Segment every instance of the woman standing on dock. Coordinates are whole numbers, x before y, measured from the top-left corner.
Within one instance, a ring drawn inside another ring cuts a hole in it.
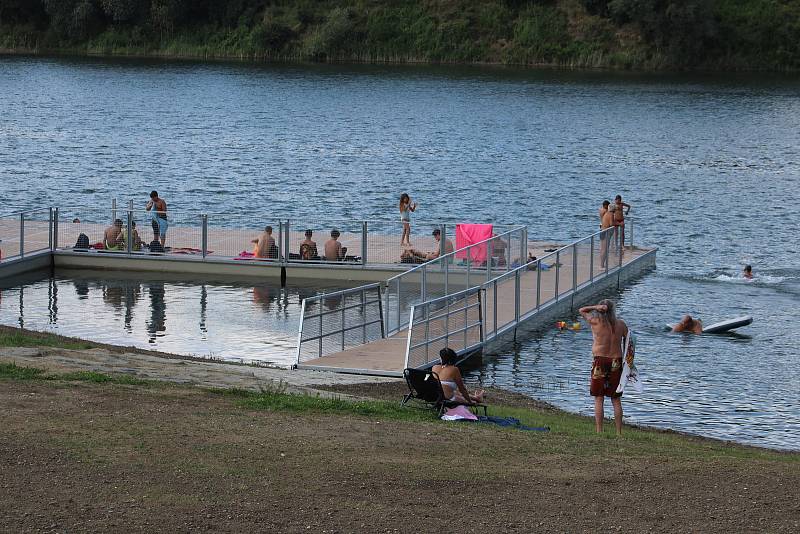
[[[401,238],[401,246],[411,246],[410,239],[411,228],[410,225],[410,213],[415,211],[417,207],[416,203],[412,203],[410,197],[407,193],[402,193],[400,199],[399,204],[399,208],[403,230]]]

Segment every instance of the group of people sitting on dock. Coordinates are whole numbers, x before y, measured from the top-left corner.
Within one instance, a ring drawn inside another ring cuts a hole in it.
[[[299,253],[295,258],[292,254],[291,259],[310,261],[342,261],[346,258],[347,250],[339,241],[340,233],[338,229],[333,229],[330,234],[330,238],[325,242],[322,257],[318,252],[317,243],[312,239],[314,231],[307,229],[304,233],[304,239],[299,246]],[[253,257],[260,259],[279,259],[279,250],[273,235],[273,228],[268,225],[259,237],[250,242],[254,244]]]

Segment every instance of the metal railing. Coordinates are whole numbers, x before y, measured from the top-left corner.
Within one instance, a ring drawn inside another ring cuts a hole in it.
[[[578,290],[591,285],[622,267],[625,250],[614,242],[615,231],[611,227],[570,243],[542,257],[524,264],[464,291],[418,303],[412,306],[406,353],[406,366],[421,367],[435,360],[440,349],[448,346],[460,354],[467,353],[496,338],[504,332],[513,328],[545,307],[569,296]],[[466,317],[471,310],[475,310],[471,318]],[[457,321],[450,318],[460,313]]]
[[[409,324],[410,310],[413,304],[448,295],[480,284],[525,263],[528,248],[526,227],[520,226],[495,236],[453,251],[421,264],[389,279],[386,283],[386,302],[384,307],[387,332],[391,335],[402,330]]]
[[[166,251],[156,250],[160,254],[179,254],[197,259],[226,259],[287,263],[332,264],[354,266],[393,267],[407,266],[402,256],[405,249],[399,243],[403,225],[398,221],[303,218],[261,217],[254,215],[250,217],[254,222],[243,225],[228,221],[230,217],[224,214],[169,210],[167,214]],[[88,251],[100,250],[124,254],[151,254],[148,244],[159,237],[157,227],[153,227],[151,239],[152,214],[143,208],[121,207],[114,201],[111,208],[89,211],[84,208],[63,208],[57,224],[60,234],[58,250],[74,250],[79,236],[83,234],[90,243]],[[444,253],[444,243],[455,238],[455,225],[450,223],[417,221],[414,225],[413,241],[420,251]],[[262,234],[267,226],[271,226],[274,245],[263,257],[255,257],[254,243]],[[122,236],[132,236],[133,245],[129,248],[122,238],[119,245],[105,246],[104,233],[117,221]],[[325,243],[335,229],[339,235],[338,240],[347,251],[338,258],[325,258]],[[438,243],[432,235],[432,230],[438,230],[446,237]],[[308,245],[306,232],[315,245]]]
[[[404,367],[423,367],[438,359],[441,348],[449,347],[461,354],[467,353],[483,344],[484,338],[482,308],[482,288],[476,287],[414,305],[411,308]]]
[[[381,284],[377,283],[346,290],[323,294],[304,299],[302,303],[298,340],[296,366],[336,353],[386,337],[382,317],[382,299]]]
[[[52,250],[54,237],[53,230],[53,221],[55,214],[55,209],[47,207],[26,210],[0,215],[0,259],[5,260],[24,257],[41,251]]]

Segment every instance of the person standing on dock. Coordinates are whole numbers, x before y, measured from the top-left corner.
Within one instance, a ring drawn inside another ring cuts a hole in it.
[[[609,245],[613,232],[612,228],[614,227],[614,215],[616,208],[615,204],[610,204],[603,216],[601,223],[600,248],[601,268],[606,268],[608,261],[609,249]]]
[[[403,193],[400,198],[399,207],[401,222],[403,226],[403,230],[401,238],[401,246],[411,246],[410,239],[411,228],[410,225],[410,213],[415,211],[417,207],[417,203],[412,203],[410,197],[407,193]]]
[[[154,241],[159,239],[163,249],[165,242],[166,232],[168,227],[167,216],[167,205],[165,201],[159,197],[158,192],[154,190],[150,194],[150,200],[146,205],[146,211],[150,212],[152,219],[152,226],[154,234]]]
[[[608,200],[604,200],[600,209],[599,210],[600,227],[602,228],[602,222],[604,217],[608,210],[610,203]]]
[[[616,208],[615,213],[615,236],[618,240],[617,243],[620,251],[624,250],[625,240],[625,216],[629,213],[631,206],[623,201],[621,195],[616,195],[615,200],[615,204]]]
[[[604,397],[610,397],[613,405],[616,431],[617,435],[621,435],[623,411],[621,401],[622,393],[616,393],[622,375],[623,363],[622,346],[623,340],[628,334],[628,327],[624,321],[616,317],[614,302],[605,298],[596,305],[582,307],[579,311],[591,327],[593,338],[592,353],[593,357],[590,382],[590,393],[594,398],[594,405],[595,425],[597,433],[603,433],[604,409]]]

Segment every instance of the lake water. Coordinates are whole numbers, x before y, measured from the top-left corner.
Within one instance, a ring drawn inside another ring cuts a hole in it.
[[[0,57],[0,200],[8,208],[33,204],[108,205],[112,197],[143,203],[150,189],[158,188],[174,210],[204,209],[226,215],[218,223],[251,222],[257,214],[338,218],[394,218],[398,193],[408,191],[419,204],[417,218],[528,223],[532,239],[566,239],[585,235],[596,228],[599,202],[618,193],[634,206],[636,242],[659,247],[658,270],[619,294],[620,313],[640,335],[639,361],[647,383],[644,394],[625,396],[628,421],[778,448],[800,449],[800,331],[793,313],[800,300],[797,229],[800,188],[800,78],[764,75],[671,75],[427,67],[267,65],[124,60]],[[469,379],[522,391],[582,414],[592,412],[587,388],[591,334],[547,330],[492,358]],[[743,314],[754,315],[754,324],[739,331],[749,337],[669,335],[661,327],[688,312],[708,322]],[[166,305],[179,321],[198,323],[196,312]],[[744,262],[753,264],[756,280],[747,283],[738,276]],[[246,291],[230,298],[248,301]]]
[[[111,344],[117,344],[192,356],[285,366],[295,363],[301,301],[322,291],[330,292],[339,288],[319,285],[282,288],[278,282],[259,282],[252,279],[188,279],[184,276],[118,272],[101,272],[60,270],[56,276],[45,273],[32,273],[20,279],[4,280],[0,287],[0,324],[56,333]]]

